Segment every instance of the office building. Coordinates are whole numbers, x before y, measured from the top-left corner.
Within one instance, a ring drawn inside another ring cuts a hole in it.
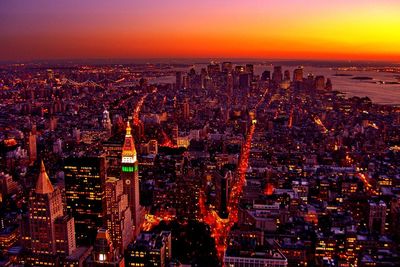
[[[148,232],[142,233],[139,235],[135,242],[130,245],[125,255],[126,266],[165,267],[170,262],[172,250],[171,249],[171,232],[167,231],[163,231],[160,233]]]
[[[133,236],[133,224],[132,220],[131,211],[128,204],[128,196],[123,191],[123,181],[119,179],[109,178],[106,182],[106,226],[111,238],[114,247],[122,254],[128,245],[132,240]]]
[[[66,159],[64,163],[65,185],[68,212],[74,217],[75,223],[76,237],[78,244],[86,245],[93,244],[98,228],[104,226],[105,206],[105,157],[71,157]]]
[[[368,224],[368,228],[371,233],[379,234],[383,234],[385,233],[386,213],[387,205],[381,200],[378,202],[371,200],[369,203]]]
[[[221,218],[226,218],[228,217],[228,213],[227,206],[229,201],[230,187],[230,183],[231,185],[233,178],[232,173],[233,172],[229,171],[223,176],[219,173],[215,173],[215,192],[216,198],[215,205],[216,209],[219,214]]]
[[[25,217],[26,222],[21,225],[23,229],[25,239],[23,243],[27,247],[28,254],[25,258],[25,263],[34,266],[41,265],[56,266],[61,258],[70,255],[75,248],[74,223],[74,219],[64,214],[64,206],[60,189],[52,185],[46,172],[45,167],[43,162],[41,162],[40,173],[35,186],[29,197],[29,208],[28,217]]]

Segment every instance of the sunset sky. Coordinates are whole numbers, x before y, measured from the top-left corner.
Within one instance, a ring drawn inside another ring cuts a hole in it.
[[[81,59],[164,58],[224,58],[305,59],[344,59],[400,60],[400,0],[282,0],[278,1],[266,0],[112,0],[107,1],[91,0],[0,0],[0,60],[65,59]]]

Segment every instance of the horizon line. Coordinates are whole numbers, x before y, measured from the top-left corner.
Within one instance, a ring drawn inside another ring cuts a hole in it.
[[[327,63],[378,63],[382,64],[384,63],[396,65],[400,65],[399,60],[377,59],[350,59],[308,58],[274,58],[252,57],[137,57],[115,58],[99,57],[97,58],[59,58],[37,59],[15,60],[0,60],[0,64],[12,65],[15,64],[23,64],[66,63],[72,64],[77,63],[83,64],[88,63],[92,64],[96,62],[106,64],[124,64],[136,64],[155,63],[182,64],[182,62],[171,62],[174,61],[192,61],[191,64],[201,64],[206,62],[193,62],[196,61],[208,61],[208,63],[215,61],[221,63],[224,61],[235,63],[234,61],[253,61],[259,63],[266,62],[264,63],[281,62],[292,62]]]

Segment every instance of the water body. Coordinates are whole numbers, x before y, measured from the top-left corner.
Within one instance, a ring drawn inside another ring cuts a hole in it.
[[[400,105],[400,84],[388,84],[388,82],[398,82],[395,74],[383,72],[365,71],[337,71],[330,68],[325,68],[304,66],[304,77],[309,73],[316,75],[323,75],[327,78],[331,79],[333,85],[333,89],[339,91],[346,93],[347,97],[357,96],[361,97],[368,96],[374,103],[392,105]],[[355,77],[371,77],[373,80],[362,80],[352,79]],[[283,66],[283,70],[287,69],[293,72],[294,68],[291,66]],[[336,76],[337,73],[342,74],[351,75],[353,76]],[[380,84],[381,80],[386,84]]]
[[[332,68],[325,67],[303,66],[304,78],[311,72],[314,76],[321,75],[331,79],[333,85],[333,89],[344,93],[349,97],[355,96],[362,97],[368,96],[374,103],[400,106],[400,84],[390,84],[390,82],[399,82],[400,80],[395,77],[400,75],[385,72],[363,71],[337,71]],[[260,75],[263,71],[267,70],[271,71],[272,76],[273,65],[254,64],[254,71],[256,75]],[[158,78],[152,79],[151,78],[150,83],[175,83],[175,76],[167,76]],[[293,70],[297,67],[282,65],[282,71],[289,70],[292,78]],[[206,64],[197,64],[193,66],[198,73],[202,68],[206,68]],[[355,77],[368,77],[373,78],[370,80],[364,80],[352,79]],[[181,68],[176,70],[188,72],[190,68]],[[350,76],[336,76],[336,74],[345,74]],[[380,82],[385,82],[384,84]]]

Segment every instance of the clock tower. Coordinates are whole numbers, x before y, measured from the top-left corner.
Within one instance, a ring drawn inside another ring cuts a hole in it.
[[[141,221],[141,209],[139,201],[139,183],[138,166],[137,155],[135,147],[134,140],[131,133],[131,128],[128,120],[126,130],[125,141],[122,150],[122,165],[121,178],[124,183],[124,193],[128,195],[128,201],[131,211],[134,228],[135,236],[139,233]]]

